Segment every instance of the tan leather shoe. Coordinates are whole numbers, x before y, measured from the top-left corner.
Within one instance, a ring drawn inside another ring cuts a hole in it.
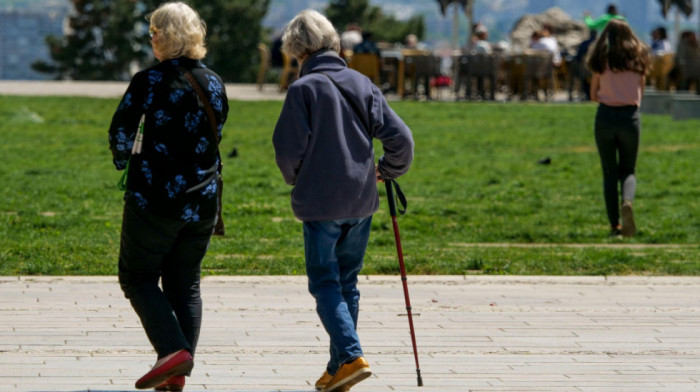
[[[327,371],[324,371],[324,373],[316,382],[315,386],[316,390],[320,391],[330,382],[333,377],[334,376],[330,375]],[[349,391],[349,387],[342,387],[344,388],[337,390],[340,392],[347,392]]]
[[[347,391],[353,386],[369,377],[372,373],[368,363],[364,357],[359,357],[353,361],[342,365],[336,374],[322,390],[322,392],[336,392]]]
[[[333,376],[328,373],[328,371],[324,371],[323,375],[316,381],[315,385],[315,389],[319,391],[320,391],[332,380]]]

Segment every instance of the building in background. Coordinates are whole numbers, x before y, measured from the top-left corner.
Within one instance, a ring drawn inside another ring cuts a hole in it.
[[[44,38],[49,35],[63,36],[66,18],[70,11],[70,3],[64,0],[35,1],[15,1],[7,5],[0,4],[0,79],[11,80],[41,80],[50,78],[50,75],[40,73],[33,70],[30,65],[37,60],[50,60],[48,49]]]

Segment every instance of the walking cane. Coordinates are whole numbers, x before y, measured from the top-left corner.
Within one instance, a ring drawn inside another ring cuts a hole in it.
[[[417,379],[417,385],[422,388],[423,384],[420,369],[414,329],[409,295],[407,281],[406,271],[404,263],[399,231],[397,220],[397,210],[396,201],[393,188],[396,188],[396,194],[404,209],[398,210],[401,214],[405,214],[406,200],[398,184],[393,180],[384,180],[385,183],[390,213],[392,220],[401,276],[408,319],[413,350],[416,365]]]

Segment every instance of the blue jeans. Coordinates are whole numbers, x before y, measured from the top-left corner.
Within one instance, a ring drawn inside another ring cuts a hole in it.
[[[357,288],[358,276],[363,264],[363,259],[368,243],[372,216],[362,218],[353,218],[337,220],[304,222],[304,230],[306,269],[309,282],[309,291],[316,300],[316,309],[322,323],[330,338],[330,360],[327,366],[329,374],[334,375],[342,364],[352,361],[363,355],[356,329],[358,317],[360,293]]]

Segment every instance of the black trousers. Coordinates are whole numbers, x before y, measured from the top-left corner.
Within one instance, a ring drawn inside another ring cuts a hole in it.
[[[640,139],[640,114],[637,106],[629,106],[615,107],[599,104],[595,120],[595,138],[603,172],[603,191],[607,214],[611,226],[617,226],[619,222],[619,209],[622,200],[626,200],[633,201],[636,189],[635,169]],[[618,183],[622,191],[622,199],[619,198]]]
[[[119,278],[120,286],[139,317],[147,335],[159,358],[185,348],[194,355],[201,327],[202,313],[202,303],[200,291],[201,262],[208,248],[216,217],[198,222],[186,222],[164,218],[145,211],[127,201],[124,208],[119,259]],[[162,279],[162,290],[158,285]]]

